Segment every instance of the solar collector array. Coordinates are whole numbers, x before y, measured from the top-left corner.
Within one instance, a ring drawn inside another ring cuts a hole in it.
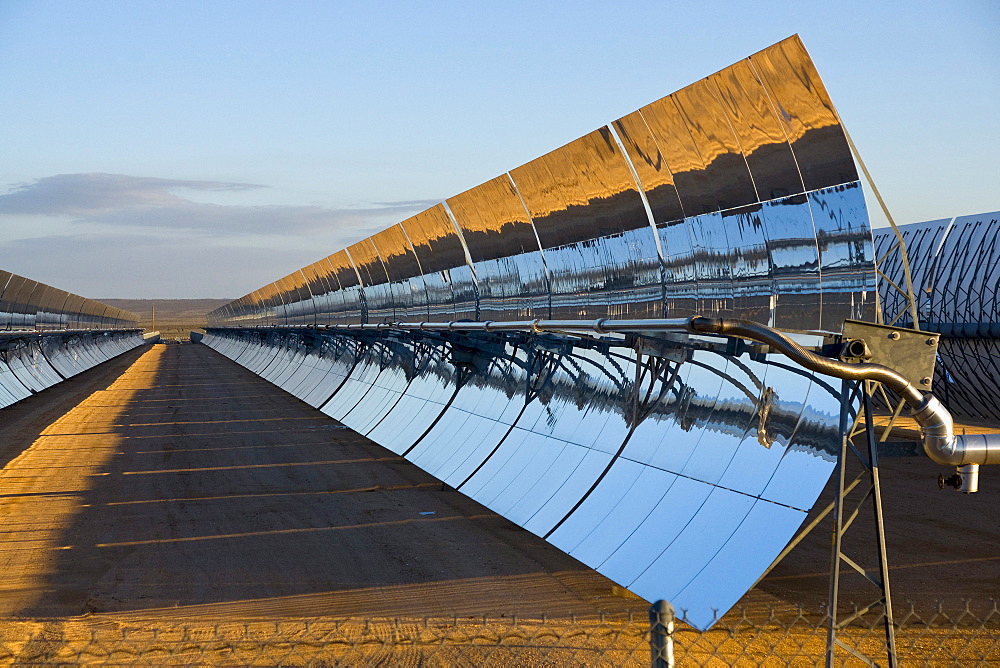
[[[703,629],[747,591],[798,528],[834,466],[839,444],[840,388],[773,355],[737,356],[679,345],[657,356],[610,341],[576,342],[535,335],[340,334],[301,326],[406,321],[569,319],[735,316],[791,331],[839,333],[845,318],[873,318],[874,268],[871,237],[857,174],[836,114],[800,42],[793,37],[554,151],[455,197],[211,313],[207,344],[648,599],[667,598]]]
[[[838,332],[845,318],[872,319],[874,304],[870,233],[857,173],[838,120],[815,69],[797,38],[791,38],[514,170],[482,184],[210,313],[210,326],[307,325],[432,320],[495,320],[681,317],[694,313],[742,317],[788,330]]]
[[[134,314],[7,272],[0,270],[0,408],[6,407],[143,343],[143,339]]]

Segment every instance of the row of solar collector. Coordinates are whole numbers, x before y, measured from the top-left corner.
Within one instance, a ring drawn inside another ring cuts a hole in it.
[[[975,423],[1000,424],[1000,212],[984,213],[900,226],[900,231],[905,241],[917,306],[920,329],[941,333],[934,379],[934,393],[958,419]],[[886,258],[880,267],[894,284],[902,285],[904,279],[900,252],[893,250],[895,236],[888,230],[876,230],[875,245],[877,256]],[[902,296],[886,282],[880,285],[881,298],[888,312],[903,311]]]
[[[0,409],[4,408],[138,346],[144,342],[135,314],[8,272],[0,270]]]
[[[1000,212],[990,212],[900,226],[899,230],[905,240],[921,329],[940,332],[947,337],[1000,337]],[[896,284],[902,285],[903,275],[900,253],[891,251],[896,239],[889,229],[875,232],[875,247],[879,257],[887,256],[880,269]],[[889,312],[899,312],[902,295],[895,291],[882,289],[882,298]]]
[[[846,137],[817,73],[797,38],[790,38],[524,165],[439,204],[210,313],[209,327],[255,327],[420,321],[630,318],[678,317],[698,313],[743,317],[787,330],[839,332],[844,318],[870,319],[874,312],[874,259],[863,195]]]
[[[141,331],[133,329],[117,331],[25,334],[0,338],[0,410],[33,394],[39,392],[138,346],[143,345],[144,341]]]
[[[451,486],[647,598],[667,598],[688,611],[688,619],[704,629],[747,590],[798,528],[832,470],[838,437],[839,390],[780,360],[737,360],[709,351],[695,351],[687,362],[644,359],[628,348],[581,348],[552,350],[515,337],[468,355],[462,344],[416,338],[363,337],[282,329],[262,330],[211,329],[203,342],[274,384],[417,465]],[[758,404],[758,392],[773,383],[766,412]]]
[[[0,332],[25,332],[59,330],[111,330],[137,328],[137,319],[135,314],[8,272],[0,270]]]
[[[825,89],[799,39],[794,36],[543,156],[418,214],[210,313],[204,343],[648,600],[669,599],[697,628],[707,628],[751,587],[799,528],[833,470],[840,441],[841,387],[771,355],[734,357],[717,351],[678,349],[662,356],[592,340],[568,349],[539,335],[474,337],[311,330],[297,327],[399,321],[636,319],[703,315],[744,318],[786,330],[840,332],[845,318],[874,319],[875,267],[871,231],[850,147]]]

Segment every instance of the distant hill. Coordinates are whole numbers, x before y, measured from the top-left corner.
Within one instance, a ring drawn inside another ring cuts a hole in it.
[[[140,326],[150,331],[154,329],[159,330],[164,338],[178,338],[187,339],[191,330],[204,328],[206,324],[206,313],[232,301],[228,299],[97,299],[103,303],[136,313],[140,318]],[[155,326],[151,319],[155,307]]]

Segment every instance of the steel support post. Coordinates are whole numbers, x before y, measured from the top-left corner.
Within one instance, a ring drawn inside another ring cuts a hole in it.
[[[829,620],[826,665],[833,668],[838,647],[871,666],[880,665],[871,658],[838,637],[839,632],[858,618],[874,610],[880,610],[884,630],[887,665],[893,668],[897,665],[888,563],[885,542],[884,522],[879,481],[877,445],[872,418],[872,384],[867,381],[844,381],[842,388],[841,421],[842,443],[834,476],[836,485],[833,507],[834,525],[833,531],[829,596]],[[871,573],[844,552],[843,538],[870,499],[874,518],[874,537],[877,566]],[[838,615],[842,566],[846,565],[862,576],[877,589],[880,598],[842,618]],[[852,483],[847,484],[847,471],[849,463],[861,466],[862,471]],[[854,420],[850,420],[850,410],[854,400],[860,394],[861,410]],[[853,438],[863,430],[866,447],[861,451],[853,444]],[[847,498],[856,487],[862,495],[856,502]]]

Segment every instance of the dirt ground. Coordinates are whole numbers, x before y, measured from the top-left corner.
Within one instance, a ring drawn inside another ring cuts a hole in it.
[[[0,619],[9,622],[77,618],[133,623],[208,623],[260,619],[482,616],[501,618],[608,614],[619,618],[632,612],[641,623],[649,605],[541,540],[441,484],[411,464],[353,432],[206,347],[171,344],[141,348],[2,411],[0,427]],[[898,610],[910,599],[926,610],[938,600],[983,602],[1000,596],[1000,473],[984,467],[978,495],[937,490],[937,473],[947,471],[923,458],[883,459],[881,470],[892,587]],[[830,533],[825,523],[784,559],[740,604],[751,613],[796,608],[822,610],[827,598]],[[847,549],[864,566],[874,565],[870,510],[864,509]],[[842,600],[865,602],[875,593],[858,575],[843,580]]]
[[[900,610],[910,601],[927,610],[940,601],[956,607],[963,600],[974,601],[980,608],[992,599],[1000,599],[1000,467],[982,466],[979,492],[965,495],[950,488],[938,489],[938,474],[951,475],[955,470],[935,464],[926,457],[882,457],[879,467],[891,592]],[[822,609],[828,599],[832,523],[829,517],[764,578],[743,601],[776,599],[811,610]],[[845,552],[865,569],[874,569],[877,564],[873,505],[869,502],[861,506],[861,511],[844,540]],[[845,568],[846,575],[841,582],[841,600],[849,603],[868,604],[876,590],[850,568]],[[810,515],[810,520],[833,499],[832,479]],[[861,498],[857,491],[850,498],[855,502]]]
[[[29,618],[108,613],[238,619],[256,617],[333,615],[356,616],[546,613],[645,612],[646,604],[561,552],[458,493],[445,490],[427,474],[204,346],[170,344],[141,348],[3,412],[0,513],[0,617]]]

